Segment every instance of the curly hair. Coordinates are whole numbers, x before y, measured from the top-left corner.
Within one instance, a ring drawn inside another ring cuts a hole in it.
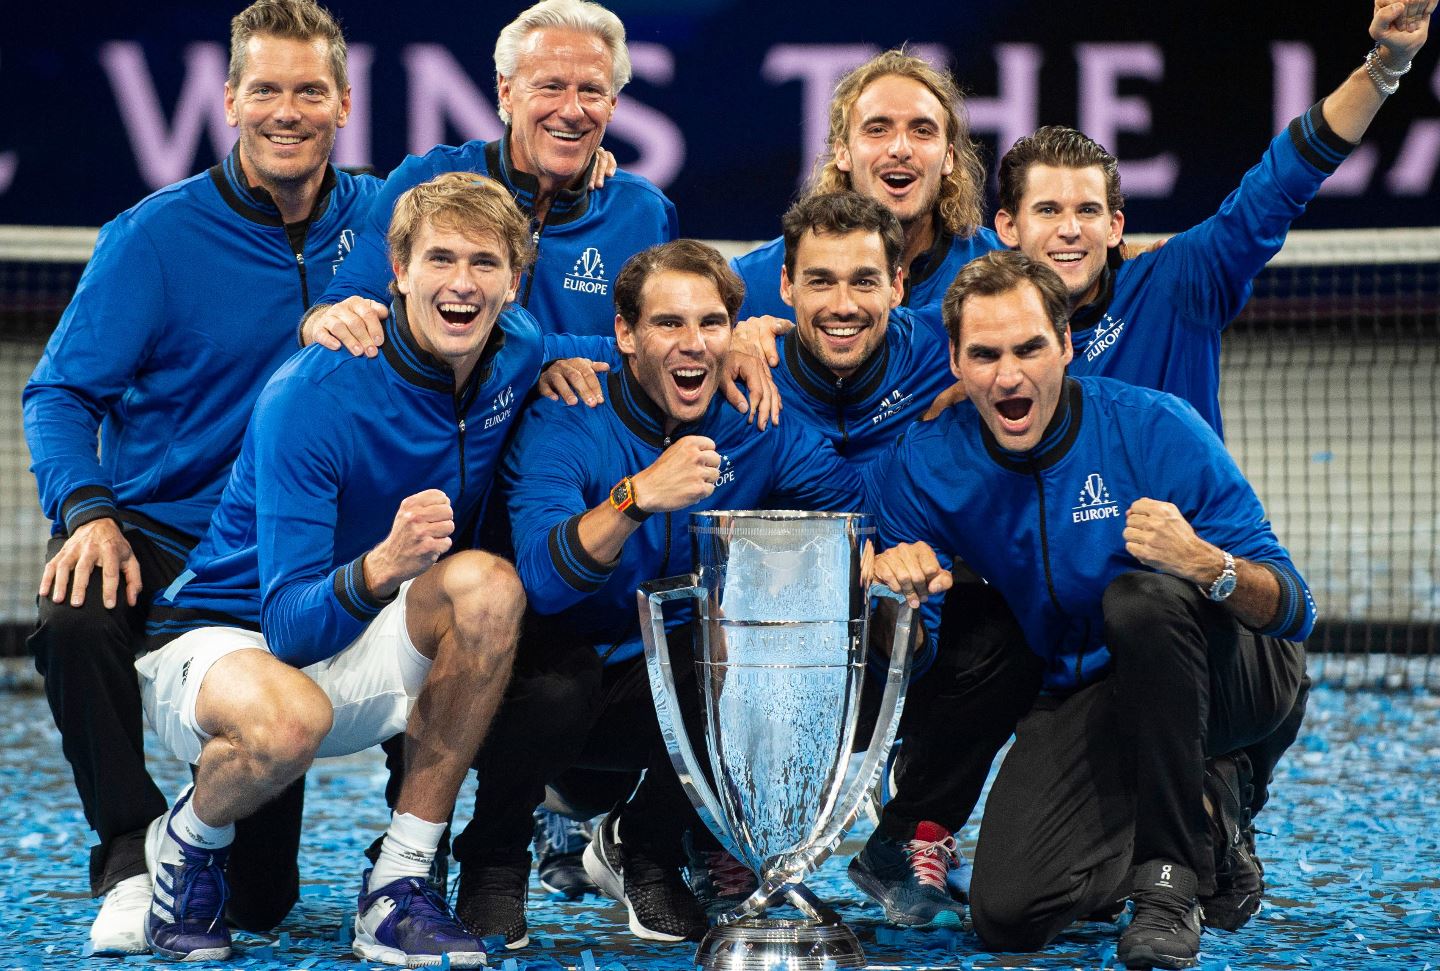
[[[836,166],[834,146],[848,141],[854,104],[869,85],[885,76],[896,76],[913,80],[925,86],[945,108],[946,139],[954,154],[953,170],[942,178],[936,205],[943,228],[957,237],[970,237],[982,223],[985,172],[977,144],[970,139],[963,95],[950,72],[937,69],[902,46],[881,53],[844,76],[838,83],[831,101],[826,151],[818,158],[808,191],[827,193],[852,189],[850,175]]]

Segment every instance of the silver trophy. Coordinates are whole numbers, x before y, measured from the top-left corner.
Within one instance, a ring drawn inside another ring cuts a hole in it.
[[[839,844],[880,772],[900,719],[908,676],[911,609],[884,586],[862,587],[861,557],[873,529],[863,515],[780,511],[716,511],[690,514],[695,573],[642,584],[637,595],[648,670],[660,726],[674,766],[700,816],[727,849],[759,876],[759,889],[733,910],[720,917],[699,946],[695,962],[705,969],[819,971],[828,959],[837,968],[861,968],[867,963],[857,937],[802,882]],[[695,670],[712,786],[685,729],[661,608],[666,601],[697,600]],[[850,757],[859,716],[871,600],[878,595],[901,601],[879,712],[867,752],[856,769]],[[766,910],[789,902],[808,919],[767,919]]]

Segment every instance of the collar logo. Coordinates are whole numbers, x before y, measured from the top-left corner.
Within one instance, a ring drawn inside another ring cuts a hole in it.
[[[353,230],[347,228],[340,233],[337,244],[337,258],[332,261],[332,275],[338,272],[341,265],[352,250],[355,242],[355,234]]]
[[[508,385],[505,389],[495,396],[492,402],[491,409],[492,414],[486,417],[483,427],[489,429],[502,423],[510,417],[513,411],[514,394],[513,385]]]
[[[1122,318],[1115,318],[1107,313],[1103,315],[1100,321],[1096,324],[1095,331],[1085,352],[1085,359],[1088,363],[1093,361],[1110,348],[1117,342],[1125,328],[1127,322]]]
[[[735,470],[730,456],[722,454],[719,469],[719,474],[715,484],[717,489],[721,486],[731,482],[735,479]]]
[[[913,393],[906,393],[902,389],[896,388],[888,393],[879,403],[871,419],[872,426],[899,412],[913,397]]]
[[[1102,477],[1097,471],[1087,476],[1079,493],[1076,504],[1072,509],[1072,522],[1077,523],[1120,517],[1119,504],[1112,499]]]
[[[563,289],[584,293],[608,295],[608,282],[605,276],[605,265],[599,249],[591,245],[585,249],[575,261],[569,274],[564,277]]]

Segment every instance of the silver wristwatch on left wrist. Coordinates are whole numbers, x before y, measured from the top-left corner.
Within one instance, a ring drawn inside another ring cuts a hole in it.
[[[1234,557],[1229,552],[1221,550],[1224,563],[1222,571],[1213,583],[1204,592],[1208,599],[1215,602],[1221,602],[1227,599],[1235,590],[1237,579]]]

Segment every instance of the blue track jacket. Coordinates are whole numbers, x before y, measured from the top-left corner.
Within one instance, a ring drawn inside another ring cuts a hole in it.
[[[204,531],[240,447],[251,409],[265,382],[297,348],[297,323],[311,297],[330,281],[379,188],[379,180],[329,169],[309,220],[286,227],[265,190],[247,186],[235,152],[210,170],[155,192],[104,226],[76,291],[24,391],[24,426],[43,511],[59,534],[105,516],[146,531],[160,546],[181,557]]]
[[[1224,437],[1218,399],[1221,332],[1239,313],[1250,296],[1253,280],[1282,246],[1291,225],[1353,147],[1328,129],[1318,103],[1274,138],[1258,164],[1248,171],[1214,216],[1170,239],[1160,250],[1111,264],[1098,301],[1076,310],[1071,321],[1074,355],[1070,374],[1112,377],[1139,386],[1167,391],[1189,402],[1218,434]]]
[[[843,461],[818,434],[796,421],[758,431],[717,394],[700,421],[665,434],[663,416],[624,365],[607,375],[606,402],[592,410],[540,399],[526,412],[502,467],[501,480],[519,572],[532,608],[542,614],[560,614],[577,632],[590,636],[608,664],[628,659],[642,652],[635,589],[643,582],[691,571],[688,512],[718,509],[790,508],[850,511],[860,509],[861,479],[853,464]],[[722,456],[720,480],[711,496],[684,511],[651,515],[626,542],[617,564],[601,564],[586,553],[578,539],[578,522],[586,511],[606,501],[614,484],[649,467],[676,439],[696,434],[712,438]],[[666,609],[668,627],[681,623],[688,612]]]
[[[866,497],[879,522],[879,550],[915,540],[929,544],[946,567],[958,556],[998,588],[1020,622],[1031,650],[1046,661],[1045,685],[1051,690],[1067,690],[1096,680],[1108,670],[1109,654],[1103,641],[1102,597],[1107,584],[1121,573],[1148,569],[1127,553],[1122,535],[1128,506],[1141,497],[1173,502],[1203,540],[1273,571],[1282,592],[1275,621],[1261,633],[1298,641],[1308,636],[1317,614],[1310,592],[1266,520],[1261,504],[1216,434],[1189,405],[1173,396],[1103,378],[1068,379],[1057,412],[1036,448],[1026,453],[1008,452],[997,443],[970,402],[958,403],[932,422],[912,424],[889,455],[866,467]],[[933,597],[923,606],[931,642],[939,626],[939,602]]]
[[[457,393],[450,367],[421,349],[411,333],[400,302],[392,306],[380,355],[372,359],[313,345],[289,360],[264,387],[230,481],[208,531],[189,559],[186,572],[156,604],[149,627],[152,633],[174,633],[205,626],[235,626],[262,630],[273,654],[298,668],[332,656],[345,648],[386,605],[364,586],[363,555],[387,536],[402,499],[427,489],[442,489],[452,501],[458,538],[477,520],[503,446],[524,398],[535,383],[543,354],[538,322],[517,307],[501,313],[479,365]]]

